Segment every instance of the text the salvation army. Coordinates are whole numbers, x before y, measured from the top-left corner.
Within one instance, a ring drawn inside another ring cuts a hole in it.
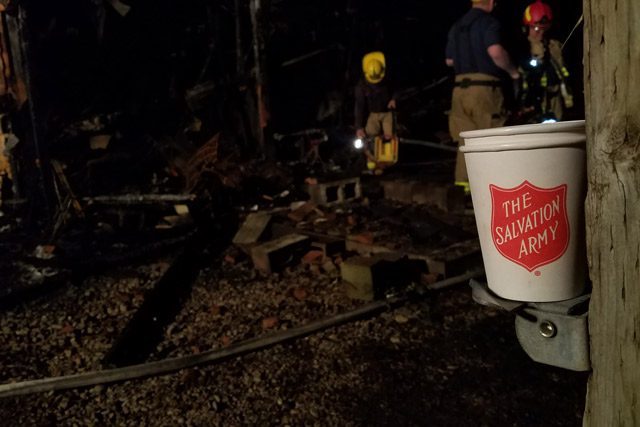
[[[550,202],[538,207],[533,207],[533,196],[527,191],[510,200],[504,201],[500,208],[505,210],[506,225],[495,226],[496,244],[502,245],[515,239],[520,239],[518,259],[534,253],[540,253],[541,249],[558,238],[557,233],[559,222],[557,218],[560,214],[560,195],[556,195]]]

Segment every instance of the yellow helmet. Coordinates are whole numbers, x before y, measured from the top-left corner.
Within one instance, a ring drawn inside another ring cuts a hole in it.
[[[367,81],[373,84],[379,83],[384,78],[385,74],[385,58],[383,52],[372,52],[367,54],[363,58],[362,65],[364,74]]]

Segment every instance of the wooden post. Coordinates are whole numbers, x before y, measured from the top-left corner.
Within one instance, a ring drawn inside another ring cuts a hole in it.
[[[19,4],[15,16],[3,16],[5,21],[11,54],[11,64],[13,69],[15,97],[19,109],[25,112],[25,116],[28,116],[25,134],[26,140],[22,142],[26,147],[23,157],[25,166],[21,173],[26,183],[24,191],[28,196],[33,216],[30,221],[47,223],[53,219],[54,209],[52,198],[53,192],[52,178],[47,149],[41,138],[43,123],[38,110],[37,93],[32,80],[31,69],[32,65],[29,35],[27,26],[28,16],[25,5]],[[14,178],[20,183],[20,177]]]
[[[259,150],[263,156],[265,153],[265,141],[264,128],[266,127],[268,119],[268,114],[266,98],[266,82],[265,69],[264,46],[265,42],[264,35],[263,15],[266,7],[265,0],[250,0],[250,9],[253,32],[254,70],[256,97],[258,119],[256,133]]]
[[[593,371],[589,381],[584,422],[585,426],[640,426],[640,173],[640,18],[640,3],[636,0],[584,0],[585,32],[585,56],[584,60],[589,188],[586,205],[587,240],[590,274],[593,284],[593,291],[590,309],[591,358]]]
[[[244,75],[244,58],[242,38],[242,26],[241,21],[242,9],[241,0],[234,0],[235,26],[235,36],[236,58],[236,78],[238,79]]]

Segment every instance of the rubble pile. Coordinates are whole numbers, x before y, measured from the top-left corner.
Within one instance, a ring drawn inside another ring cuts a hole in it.
[[[531,363],[517,345],[509,315],[474,304],[464,287],[442,293],[432,292],[397,309],[220,363],[186,369],[167,375],[112,384],[0,400],[0,414],[13,414],[16,422],[139,425],[162,413],[162,423],[170,425],[357,425],[420,424],[427,417],[437,424],[456,424],[446,409],[453,398],[461,410],[488,424],[500,424],[510,420],[540,421],[546,425],[569,425],[580,419],[586,377]],[[227,348],[250,339],[265,337],[358,308],[372,300],[380,300],[479,267],[479,250],[472,221],[463,211],[452,213],[432,204],[369,197],[371,182],[344,179],[322,182],[307,180],[305,197],[294,187],[271,186],[238,206],[240,226],[224,252],[203,251],[203,263],[189,293],[146,361],[150,362]],[[121,267],[88,278],[0,313],[0,361],[3,383],[102,370],[110,350],[177,258],[172,256],[157,261]],[[520,391],[518,402],[507,407],[488,403],[503,399],[505,389],[518,389],[523,376],[534,385]],[[523,412],[542,400],[564,411],[533,415]],[[38,254],[45,257],[57,252],[43,246]],[[494,376],[497,369],[505,369],[513,374]],[[553,386],[556,393],[538,393]]]

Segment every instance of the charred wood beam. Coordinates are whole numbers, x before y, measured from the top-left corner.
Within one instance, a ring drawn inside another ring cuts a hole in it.
[[[337,44],[326,48],[318,49],[303,55],[288,60],[281,63],[281,67],[287,67],[298,63],[314,57],[320,54],[330,51],[334,49],[343,49],[342,45]]]
[[[36,285],[25,287],[19,287],[12,284],[11,288],[0,291],[0,308],[9,309],[29,301],[51,294],[71,282],[80,283],[88,276],[129,264],[153,259],[184,247],[186,241],[194,237],[194,231],[178,237],[166,238],[160,241],[139,245],[123,253],[91,253],[88,257],[85,250],[82,259],[75,253],[70,256],[63,256],[55,262],[43,262],[42,267],[49,267],[57,270],[58,274],[52,275]],[[6,248],[0,248],[6,253]]]
[[[215,30],[214,29],[219,27],[216,21],[217,14],[214,13],[212,4],[208,3],[206,5],[207,22],[209,34],[208,50],[197,81],[200,82],[204,81],[209,71],[212,62],[217,50]]]
[[[210,81],[202,81],[207,71],[203,68],[202,73],[202,77],[198,80],[202,83],[199,83],[185,92],[185,100],[190,108],[195,111],[199,109],[209,101],[217,88],[216,82]]]
[[[85,197],[81,200],[88,205],[126,206],[139,205],[168,204],[182,204],[191,202],[195,200],[197,196],[190,194],[129,194],[125,195],[111,195],[91,197]]]
[[[265,71],[266,69],[265,46],[266,32],[264,22],[264,18],[265,10],[268,10],[268,0],[250,0],[250,11],[253,35],[254,73],[257,110],[257,117],[256,136],[260,152],[264,157],[265,151],[265,134],[264,129],[267,125],[268,115],[266,96],[266,83],[267,79]]]
[[[22,206],[29,202],[27,201],[29,200],[22,198],[17,198],[13,199],[3,200],[2,203],[3,206]]]
[[[195,230],[176,237],[169,237],[145,244],[141,244],[119,253],[98,253],[88,257],[80,258],[75,253],[70,257],[66,257],[60,260],[60,264],[66,268],[71,269],[74,273],[76,280],[80,280],[89,275],[93,275],[112,268],[120,266],[153,259],[159,256],[181,250],[190,240],[194,238]]]
[[[239,80],[244,75],[245,71],[243,42],[242,39],[242,22],[241,18],[242,14],[242,0],[234,0],[235,36],[236,60],[236,75]]]
[[[19,104],[26,100],[24,107],[20,106],[23,112],[27,114],[25,121],[28,125],[26,131],[26,139],[31,158],[26,159],[29,166],[25,171],[29,176],[31,184],[27,190],[30,194],[31,209],[35,212],[34,220],[47,221],[51,218],[52,211],[52,185],[51,178],[46,170],[49,165],[47,152],[44,148],[40,138],[41,132],[40,123],[37,112],[37,98],[31,75],[30,49],[27,26],[27,15],[24,5],[18,4],[14,16],[6,16],[10,44],[12,65],[17,79],[21,80],[23,85],[26,99],[17,99]]]
[[[145,296],[145,300],[128,324],[103,361],[105,365],[119,367],[141,363],[145,361],[162,338],[166,326],[173,320],[180,310],[184,301],[190,293],[193,284],[199,273],[202,259],[203,245],[197,239],[192,239],[151,291]]]
[[[51,160],[51,164],[54,172],[60,185],[66,194],[60,193],[59,198],[59,203],[62,205],[66,205],[66,199],[68,198],[70,204],[74,209],[79,217],[83,217],[84,215],[82,207],[71,186],[67,179],[64,169],[62,165],[59,161],[55,160]]]
[[[198,276],[201,268],[228,246],[237,228],[237,215],[221,209],[223,202],[211,200],[209,205],[196,206],[193,213],[194,218],[199,225],[187,243],[184,249],[153,289],[148,292],[142,305],[130,321],[104,360],[105,365],[118,367],[144,362],[162,339],[166,326],[175,318],[189,294],[193,283]]]

